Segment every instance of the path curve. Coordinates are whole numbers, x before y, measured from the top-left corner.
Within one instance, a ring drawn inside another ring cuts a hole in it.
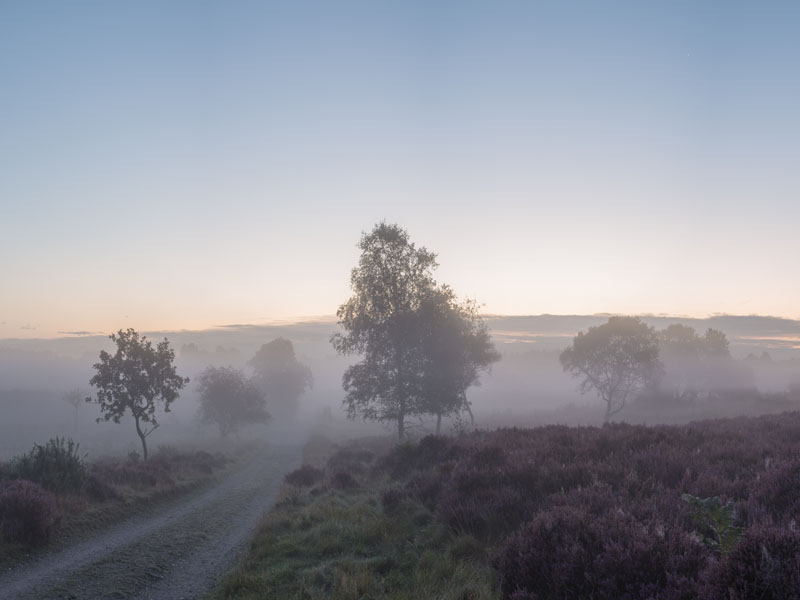
[[[4,599],[90,599],[99,598],[161,600],[191,599],[200,597],[233,565],[263,514],[272,507],[285,474],[301,464],[301,448],[297,446],[272,446],[261,452],[246,466],[208,488],[184,501],[126,521],[87,540],[0,575],[0,588]]]

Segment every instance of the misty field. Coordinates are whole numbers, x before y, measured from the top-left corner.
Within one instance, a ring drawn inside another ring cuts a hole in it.
[[[381,452],[374,442],[350,445],[333,454],[323,469],[308,465],[286,477],[281,503],[264,521],[245,561],[216,591],[219,598],[402,598],[560,600],[791,599],[800,594],[800,534],[796,521],[800,505],[800,413],[701,422],[683,426],[651,427],[615,424],[598,427],[547,427],[479,432],[453,438],[431,436]]]

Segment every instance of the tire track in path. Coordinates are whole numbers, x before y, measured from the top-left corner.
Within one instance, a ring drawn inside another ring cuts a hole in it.
[[[264,450],[245,467],[183,502],[156,509],[148,515],[131,519],[90,539],[44,557],[33,563],[0,575],[0,594],[5,599],[86,599],[101,598],[155,600],[193,599],[201,596],[233,565],[262,516],[273,504],[285,474],[301,464],[300,446],[273,446]]]

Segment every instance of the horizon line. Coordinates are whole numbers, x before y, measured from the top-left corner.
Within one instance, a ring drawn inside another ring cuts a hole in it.
[[[672,319],[702,321],[717,318],[735,318],[739,319],[752,318],[786,321],[800,324],[800,318],[754,313],[747,314],[713,313],[701,316],[661,313],[639,313],[600,312],[583,314],[575,313],[562,314],[552,313],[503,314],[499,313],[481,313],[481,317],[486,319],[554,317],[559,318],[608,318],[614,316],[632,316],[640,318]],[[336,315],[307,315],[303,316],[288,317],[249,323],[231,323],[195,329],[183,328],[168,329],[138,330],[142,334],[151,335],[197,333],[240,329],[274,327],[285,327],[295,325],[330,323],[337,324]],[[90,339],[96,337],[106,337],[118,330],[109,333],[90,331],[57,331],[59,335],[35,337],[1,337],[0,342],[7,342]]]

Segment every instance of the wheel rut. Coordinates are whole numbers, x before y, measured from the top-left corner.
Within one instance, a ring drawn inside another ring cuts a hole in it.
[[[126,521],[87,540],[41,558],[35,562],[0,575],[0,589],[5,599],[116,599],[171,600],[200,598],[234,564],[262,516],[273,504],[285,474],[301,464],[301,448],[297,446],[274,446],[262,451],[245,467],[182,502],[155,510],[149,514]]]

